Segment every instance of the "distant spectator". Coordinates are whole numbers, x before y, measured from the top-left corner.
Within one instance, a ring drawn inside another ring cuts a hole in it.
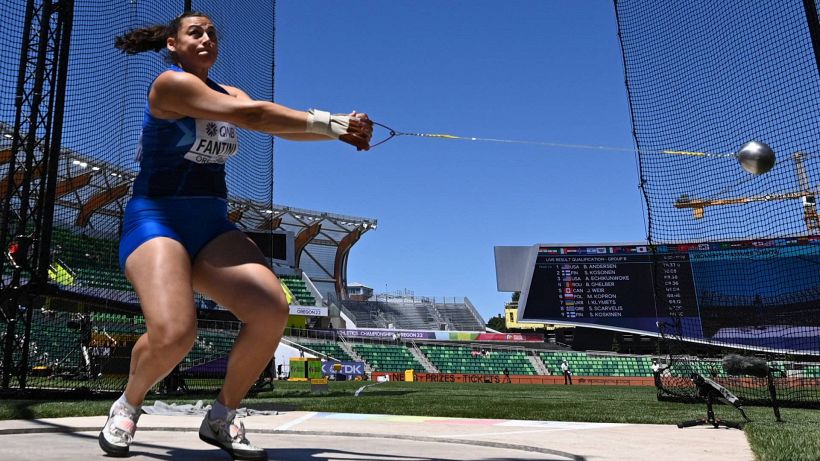
[[[503,370],[503,373],[505,377],[505,382],[508,383],[512,383],[509,370],[506,366]]]
[[[561,364],[561,369],[564,376],[565,383],[563,384],[568,385],[572,385],[572,372],[570,368],[566,359],[564,359]]]
[[[659,393],[662,386],[661,387],[660,370],[660,365],[657,359],[653,359],[651,366],[654,378],[654,383]]]

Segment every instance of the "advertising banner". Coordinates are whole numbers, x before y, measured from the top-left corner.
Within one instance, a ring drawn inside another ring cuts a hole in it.
[[[326,361],[322,363],[322,374],[326,376],[334,376],[343,375],[348,379],[352,379],[358,376],[365,376],[365,366],[364,362],[345,361],[341,362],[331,361]],[[342,368],[337,372],[333,367],[338,364]]]
[[[380,338],[394,340],[397,334],[400,340],[422,340],[426,339],[444,341],[490,341],[513,342],[542,342],[544,338],[543,334],[533,333],[488,333],[472,332],[450,331],[428,331],[406,330],[384,329],[340,329],[335,332],[342,336],[352,338]]]
[[[289,307],[289,315],[297,315],[315,317],[328,317],[328,307],[307,306],[291,305]]]
[[[543,342],[544,338],[543,334],[531,333],[481,333],[474,339],[478,341],[491,341],[514,342]]]
[[[403,339],[436,339],[436,335],[430,331],[417,331],[405,330],[383,329],[341,329],[339,330],[335,330],[339,335],[353,338],[357,337],[368,338],[376,338],[393,339],[393,335],[398,334]]]

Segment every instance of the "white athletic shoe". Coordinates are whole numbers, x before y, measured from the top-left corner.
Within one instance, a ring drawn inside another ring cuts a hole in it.
[[[237,460],[264,461],[269,460],[266,451],[253,445],[246,439],[244,425],[241,421],[238,426],[232,421],[227,421],[219,419],[210,420],[210,411],[204,419],[199,430],[199,436],[201,440],[205,442],[220,448],[225,451]]]
[[[140,410],[133,412],[127,407],[115,401],[110,410],[108,419],[98,438],[100,446],[108,455],[116,457],[126,457],[129,453],[129,448],[136,431],[136,427],[140,414]]]

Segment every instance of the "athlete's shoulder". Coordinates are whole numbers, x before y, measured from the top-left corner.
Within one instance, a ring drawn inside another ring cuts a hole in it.
[[[167,89],[172,90],[180,87],[181,86],[189,86],[193,85],[198,87],[203,85],[203,82],[197,77],[192,74],[169,69],[163,72],[156,77],[152,86],[155,88]]]

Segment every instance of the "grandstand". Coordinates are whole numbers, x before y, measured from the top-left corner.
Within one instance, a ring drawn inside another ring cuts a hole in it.
[[[660,356],[649,354],[623,354],[607,351],[575,351],[563,346],[542,342],[533,342],[532,338],[506,334],[490,334],[420,330],[361,329],[345,330],[291,330],[286,331],[288,344],[292,344],[310,354],[330,360],[362,361],[368,371],[400,373],[410,369],[423,373],[478,375],[502,375],[505,369],[512,375],[537,377],[542,376],[560,375],[559,364],[565,358],[577,376],[652,378],[651,364],[654,359],[663,360]]]
[[[366,300],[340,300],[341,310],[357,328],[389,328],[418,330],[485,331],[485,322],[468,298],[439,298],[377,294]]]
[[[537,374],[534,366],[528,359],[527,351],[523,349],[517,350],[511,350],[495,348],[487,349],[485,345],[480,349],[474,347],[435,344],[431,345],[423,345],[419,347],[440,372],[446,373],[483,374],[502,374],[506,368],[510,374],[521,375],[528,375]]]
[[[280,280],[286,284],[296,299],[297,304],[305,306],[315,306],[317,299],[313,292],[308,288],[308,284],[304,281],[302,277],[294,275],[280,274],[279,276]]]
[[[541,351],[538,355],[550,371],[560,372],[560,363],[566,359],[574,374],[582,376],[605,376],[628,377],[652,377],[651,367],[652,361],[652,356],[638,356],[598,353],[576,352],[563,352]]]
[[[341,343],[330,340],[308,340],[300,339],[298,344],[310,350],[318,352],[329,359],[341,361],[353,361],[357,359],[351,355],[351,353]]]
[[[394,345],[374,343],[361,343],[352,346],[356,353],[369,365],[372,370],[391,372],[401,372],[411,369],[418,372],[427,372],[426,368],[414,356],[406,347],[399,345]]]
[[[514,340],[481,340],[486,336],[507,338],[513,335],[472,334],[417,330],[394,336],[363,334],[369,330],[289,330],[284,344],[303,350],[306,355],[335,361],[361,362],[368,373],[378,372],[401,374],[407,370],[444,375],[504,375],[506,370],[513,377],[551,378],[560,379],[559,363],[566,359],[577,378],[590,377],[604,379],[643,378],[642,385],[652,385],[652,359],[664,360],[663,356],[624,354],[601,351],[574,351],[558,345],[541,342],[518,342]],[[110,312],[94,312],[90,314],[90,340],[84,342],[82,329],[76,326],[77,314],[36,308],[34,312],[30,355],[32,365],[42,367],[44,373],[29,380],[32,387],[56,388],[64,381],[77,378],[86,370],[81,346],[86,346],[91,355],[92,369],[102,371],[106,379],[96,384],[100,389],[117,388],[127,376],[130,348],[145,328],[143,317],[139,315]],[[197,339],[192,350],[180,365],[179,370],[186,380],[189,389],[208,389],[224,372],[231,346],[241,326],[240,322],[200,320]],[[814,364],[780,361],[771,365],[787,370],[791,377],[820,378],[820,368]],[[733,379],[725,374],[718,359],[703,363],[703,373],[722,380]],[[287,360],[278,359],[286,376],[289,369]],[[349,337],[345,332],[360,331],[360,336]]]
[[[117,253],[117,239],[92,237],[82,232],[76,233],[69,229],[54,227],[55,254],[54,264],[58,264],[71,275],[55,281],[65,290],[73,290],[77,288],[85,288],[97,292],[99,297],[126,300],[130,303],[138,303],[132,287],[125,277],[115,257]],[[309,277],[298,269],[275,265],[274,269],[283,272],[278,276],[288,287],[295,298],[295,304],[303,306],[316,306],[320,296],[310,281]]]

